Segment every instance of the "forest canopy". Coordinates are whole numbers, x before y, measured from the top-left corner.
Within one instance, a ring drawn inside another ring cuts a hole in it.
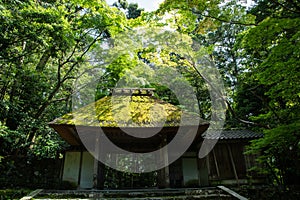
[[[0,162],[1,180],[12,176],[15,163],[13,157],[24,157],[28,160],[59,157],[59,153],[68,146],[47,124],[51,121],[72,111],[72,97],[75,93],[74,84],[76,80],[95,68],[100,69],[101,78],[95,90],[96,100],[108,95],[110,91],[126,73],[130,72],[132,81],[137,81],[140,87],[152,87],[156,89],[158,97],[170,103],[178,105],[178,98],[165,86],[139,79],[141,71],[130,71],[141,61],[153,74],[159,67],[168,66],[180,72],[195,90],[201,118],[211,119],[211,101],[208,90],[210,86],[203,73],[178,52],[162,49],[158,54],[157,49],[140,47],[132,54],[123,54],[107,62],[104,53],[105,45],[116,45],[111,42],[116,36],[139,27],[166,27],[185,36],[199,45],[202,53],[207,54],[221,74],[225,86],[226,96],[219,96],[226,107],[226,118],[225,129],[242,128],[264,133],[264,138],[253,141],[247,153],[260,154],[261,167],[255,169],[270,176],[274,184],[286,186],[292,184],[299,184],[300,147],[300,1],[282,1],[254,0],[252,6],[247,6],[237,1],[227,1],[217,0],[213,1],[197,0],[190,1],[174,0],[165,0],[156,11],[146,12],[136,4],[132,4],[119,0],[112,6],[101,0],[39,0],[16,1],[12,0],[1,0],[0,7],[0,68]]]

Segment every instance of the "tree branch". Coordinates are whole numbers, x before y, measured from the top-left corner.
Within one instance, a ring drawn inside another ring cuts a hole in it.
[[[265,103],[267,108],[273,113],[279,122],[282,122],[282,120],[272,107],[270,107],[264,98],[258,95],[252,90],[250,90],[251,93],[260,100]]]
[[[49,102],[51,103],[64,101],[68,99],[68,97],[64,97],[66,98],[54,99]]]
[[[94,37],[94,39],[87,47],[81,55],[80,54],[79,60],[83,60],[82,59],[90,49],[92,46],[92,45],[96,43],[101,36],[103,34],[101,33],[99,34],[98,35],[95,39]],[[73,63],[64,76],[61,81],[63,83],[64,81],[68,79],[69,74],[73,71],[74,67],[79,64],[79,63],[78,59],[77,61]]]
[[[50,59],[51,55],[52,48],[48,49],[45,51],[40,59],[40,60],[36,67],[36,71],[37,71],[41,72],[44,68],[49,59]]]
[[[231,105],[229,101],[225,98],[219,90],[213,86],[207,78],[200,72],[198,70],[195,66],[195,63],[192,63],[188,60],[187,60],[191,65],[198,75],[205,80],[205,81],[212,89],[218,96],[219,98],[223,100],[223,101],[226,105],[230,113],[231,113],[234,118],[243,123],[246,124],[254,126],[262,127],[264,128],[269,129],[271,128],[267,125],[262,124],[253,122],[248,120],[240,119],[242,118],[238,117]]]
[[[37,112],[35,116],[35,118],[39,118],[43,113],[45,109],[49,106],[52,100],[55,95],[59,90],[66,80],[70,79],[70,73],[74,70],[75,66],[79,64],[79,61],[74,62],[70,67],[66,73],[62,78],[61,75],[61,68],[66,64],[70,62],[71,62],[71,56],[70,56],[62,63],[59,62],[58,66],[57,77],[57,83],[54,89],[49,95],[47,99],[40,107]],[[90,49],[95,42],[101,37],[102,33],[100,33],[86,48],[82,54],[80,56],[79,60],[81,60],[86,54]],[[76,51],[75,47],[72,51],[71,55],[74,55]],[[78,43],[76,45],[78,48]]]
[[[288,11],[295,13],[300,14],[300,12],[298,11],[293,10],[289,8],[283,4],[278,1],[272,0],[271,0],[272,2],[280,6]],[[295,7],[294,3],[293,4]]]
[[[257,26],[257,24],[255,23],[250,23],[248,24],[237,21],[230,21],[223,19],[221,19],[221,18],[209,15],[205,15],[199,12],[194,9],[190,9],[190,10],[193,14],[200,15],[200,16],[209,18],[222,22],[232,24],[247,26]]]

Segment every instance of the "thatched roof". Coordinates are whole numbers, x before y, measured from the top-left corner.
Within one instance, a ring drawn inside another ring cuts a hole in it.
[[[198,114],[185,111],[176,106],[151,96],[107,96],[93,103],[79,109],[73,113],[69,113],[61,117],[56,119],[49,124],[66,125],[94,126],[107,127],[175,127],[185,125],[197,126],[201,124],[208,124],[207,122],[201,119]],[[183,116],[184,120],[181,124],[182,116]]]
[[[176,134],[179,127],[189,130],[196,130],[197,134],[196,138],[199,138],[204,131],[208,128],[209,124],[207,121],[201,119],[198,114],[184,110],[179,107],[159,99],[153,95],[153,90],[149,89],[122,89],[119,91],[114,91],[113,96],[107,96],[95,102],[81,108],[71,113],[66,114],[48,124],[57,131],[65,141],[74,146],[82,145],[81,137],[79,135],[78,130],[80,130],[81,136],[84,135],[88,138],[92,138],[99,133],[100,126],[106,135],[116,142],[122,142],[126,144],[142,144],[144,148],[152,149],[160,143],[162,137],[167,137],[169,141]],[[127,135],[127,131],[131,132],[133,131],[138,134],[147,135],[147,131],[158,132],[157,134],[142,141],[138,138]]]

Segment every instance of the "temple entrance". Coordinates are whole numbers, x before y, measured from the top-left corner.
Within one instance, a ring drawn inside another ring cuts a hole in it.
[[[119,171],[110,167],[105,166],[104,188],[109,189],[125,189],[132,188],[136,189],[143,188],[153,188],[157,187],[157,181],[158,175],[157,171],[145,173],[134,173]],[[107,156],[108,162],[114,162],[119,169],[126,170],[137,168],[143,172],[143,160],[133,159],[131,155],[115,154],[110,154]],[[149,157],[149,159],[153,159],[153,163],[155,162],[154,158]],[[147,164],[150,161],[148,159]]]
[[[94,187],[93,186],[93,175],[94,159],[92,155],[89,152],[85,151],[70,151],[65,153],[65,158],[64,162],[63,175],[62,180],[68,182],[73,185],[78,185],[80,189],[81,188],[85,189]]]
[[[157,172],[141,173],[133,173],[117,171],[117,170],[110,168],[106,166],[105,169],[105,175],[104,188],[107,189],[132,189],[151,188],[155,188],[157,185]]]
[[[181,158],[177,160],[169,165],[170,175],[170,187],[173,188],[179,188],[183,186],[183,181],[182,164],[182,160]]]
[[[198,187],[199,185],[199,179],[198,177],[199,175],[197,162],[197,158],[184,158],[182,159],[183,171],[183,176],[184,186],[187,187]]]

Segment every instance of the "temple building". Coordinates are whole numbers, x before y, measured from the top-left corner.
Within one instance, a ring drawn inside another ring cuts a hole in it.
[[[95,102],[54,120],[48,124],[56,130],[65,141],[70,144],[70,148],[64,153],[64,161],[61,170],[61,180],[75,185],[79,188],[87,189],[92,188],[100,189],[109,188],[149,188],[153,187],[160,188],[198,187],[221,183],[236,184],[248,183],[251,175],[251,181],[261,181],[260,177],[247,171],[255,165],[255,156],[244,155],[245,147],[249,141],[263,136],[247,130],[239,130],[223,131],[220,135],[206,132],[209,126],[208,122],[200,118],[198,114],[186,110],[155,97],[153,89],[116,89],[113,96],[107,96]],[[218,141],[214,148],[205,158],[199,159],[198,152],[204,139]],[[134,152],[134,154],[126,154],[126,152]],[[116,148],[109,144],[114,144]]]

